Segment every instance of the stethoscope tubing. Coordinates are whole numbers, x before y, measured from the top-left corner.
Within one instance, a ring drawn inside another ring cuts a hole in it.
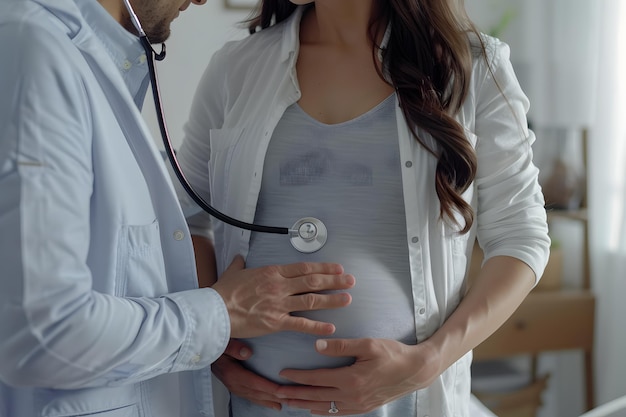
[[[162,44],[162,49],[159,54],[154,50],[139,20],[132,7],[129,0],[123,0],[125,6],[129,13],[131,21],[138,33],[140,42],[146,53],[153,96],[160,131],[165,151],[177,178],[187,194],[206,212],[217,219],[227,224],[246,230],[255,232],[288,235],[292,246],[297,250],[303,253],[313,253],[325,246],[328,236],[327,228],[321,220],[311,217],[300,218],[291,228],[264,226],[241,221],[226,215],[215,209],[200,196],[196,192],[186,178],[177,159],[167,127],[164,114],[156,69],[155,60],[162,61],[166,55],[165,44]]]
[[[169,134],[165,120],[161,97],[155,65],[155,60],[162,60],[165,55],[165,45],[160,55],[155,52],[146,36],[142,35],[140,40],[148,58],[147,60],[150,74],[153,97],[156,110],[159,127],[167,157],[180,183],[189,196],[205,211],[221,221],[236,227],[247,230],[257,232],[279,234],[289,234],[291,229],[283,227],[276,227],[253,224],[238,220],[224,214],[217,210],[205,201],[191,186],[184,174],[177,159]]]

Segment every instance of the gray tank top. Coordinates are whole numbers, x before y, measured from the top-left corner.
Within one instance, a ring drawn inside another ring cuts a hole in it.
[[[395,111],[395,95],[392,95],[370,111],[352,120],[340,124],[328,125],[319,122],[308,115],[296,104],[289,107],[276,127],[267,152],[255,219],[256,224],[289,226],[302,217],[316,217],[324,222],[328,230],[328,241],[322,249],[312,254],[302,254],[294,249],[286,236],[263,233],[252,233],[249,254],[246,262],[248,267],[304,261],[337,262],[356,278],[356,286],[349,291],[354,299],[347,308],[301,313],[308,318],[334,323],[337,329],[333,337],[346,338],[366,337],[395,339],[408,344],[415,344],[415,326],[406,237],[406,228]],[[343,366],[352,362],[353,358],[331,358],[317,354],[314,349],[316,337],[293,332],[284,332],[245,340],[254,349],[254,356],[245,363],[256,372],[279,383],[288,383],[277,375],[284,368],[308,369]]]

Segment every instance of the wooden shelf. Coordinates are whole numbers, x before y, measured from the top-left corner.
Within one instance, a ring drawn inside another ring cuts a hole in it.
[[[588,222],[588,210],[585,208],[573,210],[553,209],[547,208],[546,210],[548,218],[548,222],[556,218],[562,218],[566,219],[579,221],[584,222]]]
[[[590,291],[583,290],[531,292],[513,315],[497,331],[474,350],[474,360],[487,360],[526,354],[537,354],[549,351],[579,349],[590,351],[593,346],[595,299]]]
[[[589,290],[532,291],[516,311],[495,333],[474,349],[474,361],[499,359],[522,355],[530,355],[536,368],[536,359],[539,354],[552,351],[582,350],[584,357],[584,369],[586,409],[590,411],[595,405],[593,363],[594,323],[595,319],[595,295]],[[533,369],[533,378],[536,378],[536,373]]]

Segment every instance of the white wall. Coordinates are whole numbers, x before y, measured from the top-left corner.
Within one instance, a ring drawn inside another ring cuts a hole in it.
[[[488,31],[505,11],[512,10],[518,15],[499,37],[511,46],[511,59],[523,89],[530,98],[531,106],[529,118],[537,135],[537,142],[533,147],[536,161],[543,173],[547,172],[551,159],[567,151],[556,147],[559,143],[551,132],[554,128],[577,129],[593,125],[597,61],[589,58],[599,46],[599,15],[594,0],[466,0],[468,12],[482,30]],[[580,415],[584,409],[583,356],[580,350],[539,355],[540,374],[549,373],[551,377],[543,397],[544,404],[537,417],[570,417]],[[551,226],[551,236],[560,242],[564,251],[563,285],[567,287],[579,287],[581,280],[582,231],[579,224],[568,222],[554,222]],[[570,161],[581,156],[568,154],[566,158]],[[603,398],[603,392],[596,392],[598,401]],[[603,386],[598,379],[596,388]]]
[[[183,126],[186,121],[196,86],[213,53],[223,45],[226,41],[246,36],[247,32],[237,26],[238,22],[246,19],[249,12],[243,11],[226,10],[221,0],[208,0],[207,4],[200,6],[192,5],[175,20],[172,26],[172,34],[167,43],[167,56],[165,60],[157,63],[157,70],[161,88],[162,99],[170,135],[176,148],[181,143],[183,132]],[[161,140],[151,94],[150,92],[146,98],[143,110],[143,114],[150,127],[156,142],[160,145]]]

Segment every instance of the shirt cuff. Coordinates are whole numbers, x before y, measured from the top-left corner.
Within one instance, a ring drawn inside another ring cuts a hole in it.
[[[227,309],[223,300],[217,292],[210,288],[195,289],[167,295],[168,297],[179,306],[188,329],[185,338],[178,355],[173,365],[172,372],[200,369],[208,366],[223,354],[230,339],[230,321]]]

